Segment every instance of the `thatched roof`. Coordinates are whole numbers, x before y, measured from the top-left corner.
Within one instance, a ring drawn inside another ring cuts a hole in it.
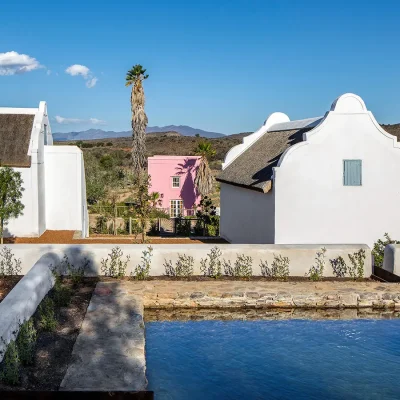
[[[273,167],[276,167],[281,156],[288,148],[303,140],[303,134],[313,128],[320,120],[315,119],[315,123],[302,129],[283,130],[267,132],[255,142],[229,165],[225,168],[217,178],[217,181],[266,193],[272,188],[272,181]],[[381,125],[387,132],[397,137],[400,143],[400,124],[394,125]]]
[[[21,167],[30,167],[31,163],[31,157],[27,155],[29,147],[34,119],[34,115],[24,114],[0,114],[0,166]]]
[[[271,179],[273,171],[272,168],[277,166],[278,161],[286,149],[297,143],[302,141],[303,134],[313,128],[308,128],[304,129],[299,129],[283,131],[275,131],[267,132],[255,142],[243,153],[222,171],[217,180],[221,182],[243,187],[263,192],[268,192],[271,188]]]

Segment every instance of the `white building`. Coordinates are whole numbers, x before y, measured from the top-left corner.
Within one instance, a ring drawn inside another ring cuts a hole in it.
[[[5,236],[34,237],[40,236],[45,230],[77,230],[83,232],[82,236],[88,236],[88,215],[86,201],[86,191],[83,156],[81,150],[75,146],[53,146],[53,142],[46,103],[41,101],[38,108],[0,108],[0,165],[12,167],[21,173],[24,189],[22,201],[25,207],[21,217],[11,220],[5,228]]]
[[[322,117],[293,121],[283,113],[273,113],[258,131],[244,138],[243,143],[231,149],[226,157],[222,172],[218,179],[221,183],[221,235],[231,243],[321,244],[345,244],[364,243],[370,246],[387,231],[393,238],[400,238],[400,210],[396,205],[400,199],[400,145],[395,138],[380,126],[361,98],[353,94],[345,94],[333,102],[330,110]]]

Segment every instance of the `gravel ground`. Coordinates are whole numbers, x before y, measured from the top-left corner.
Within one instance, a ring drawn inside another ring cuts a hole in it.
[[[73,239],[74,231],[54,231],[48,230],[43,233],[43,235],[37,238],[22,238],[18,237],[5,239],[5,243],[12,244],[14,243],[19,244],[104,244],[108,243],[115,244],[140,244],[140,241],[134,238],[133,236],[124,238],[120,236],[106,235],[93,235],[89,238],[85,239]],[[148,237],[148,244],[182,244],[205,243],[227,243],[222,239],[214,239],[200,240],[185,238],[170,238]]]
[[[14,277],[10,277],[0,278],[0,302],[5,298],[8,293],[9,293],[22,277],[23,276],[12,276]]]

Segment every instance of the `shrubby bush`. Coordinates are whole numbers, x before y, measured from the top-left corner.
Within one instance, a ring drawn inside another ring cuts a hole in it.
[[[317,255],[315,259],[315,265],[311,266],[308,273],[305,275],[310,277],[308,278],[313,281],[317,281],[321,279],[322,279],[325,265],[325,258],[326,248],[322,248],[321,251],[317,252]]]
[[[252,277],[252,257],[238,254],[234,264],[232,267],[230,260],[224,260],[224,273],[229,276],[236,277]]]
[[[0,251],[0,277],[11,276],[19,275],[22,270],[21,263],[21,259],[17,259],[9,247],[3,247]]]
[[[202,258],[200,262],[200,269],[204,276],[212,277],[213,278],[217,278],[221,277],[222,273],[221,267],[222,263],[220,259],[222,254],[220,249],[216,245],[210,252],[205,259]]]
[[[120,279],[124,277],[126,274],[127,265],[130,259],[130,255],[127,255],[125,261],[122,260],[123,252],[119,246],[112,248],[111,253],[109,253],[107,258],[101,260],[101,270],[104,275],[108,277],[116,278]]]
[[[288,257],[284,257],[281,255],[274,255],[274,259],[272,263],[271,262],[271,267],[268,266],[268,262],[266,260],[265,262],[261,261],[260,265],[261,271],[262,276],[275,278],[285,280],[289,277],[290,272],[289,271],[289,265],[290,261]]]
[[[379,239],[375,242],[373,247],[372,254],[374,258],[374,266],[381,267],[382,269],[384,257],[384,250],[387,244],[400,244],[400,241],[395,240],[391,239],[391,238],[388,233],[384,233],[384,240]]]
[[[184,254],[182,255],[178,254],[178,260],[175,267],[173,265],[171,260],[165,260],[164,265],[165,269],[165,273],[167,276],[180,277],[188,277],[193,275],[194,258],[192,256],[188,256]]]
[[[5,383],[11,385],[18,385],[20,378],[20,364],[21,364],[17,346],[15,341],[11,341],[7,346],[5,351],[0,374],[0,379]],[[2,339],[3,343],[5,344],[3,337]]]
[[[143,280],[147,279],[150,275],[151,263],[151,259],[153,255],[153,249],[150,245],[147,249],[142,252],[141,263],[136,266],[134,272],[131,273],[131,278],[134,279],[139,280]]]

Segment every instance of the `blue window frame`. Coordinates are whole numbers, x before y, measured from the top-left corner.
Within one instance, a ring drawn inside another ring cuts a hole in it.
[[[362,160],[343,160],[343,182],[344,186],[361,186],[362,184]]]

